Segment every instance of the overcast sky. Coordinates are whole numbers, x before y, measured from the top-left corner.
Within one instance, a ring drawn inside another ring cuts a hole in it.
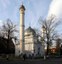
[[[12,21],[18,25],[19,25],[19,9],[23,1],[23,3],[26,9],[25,14],[25,28],[29,27],[30,26],[34,28],[36,27],[39,28],[38,20],[40,16],[43,18],[44,18],[52,14],[56,15],[58,17],[62,17],[62,0],[0,0],[0,25],[2,25],[2,21],[3,22],[8,18],[12,20]]]

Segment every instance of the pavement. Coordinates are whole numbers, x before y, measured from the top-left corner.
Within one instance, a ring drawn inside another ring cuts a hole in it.
[[[20,60],[0,60],[0,64],[62,64],[62,58],[49,58],[45,60],[43,59],[32,59]]]

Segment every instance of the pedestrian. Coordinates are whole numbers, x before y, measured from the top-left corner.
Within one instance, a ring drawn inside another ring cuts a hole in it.
[[[23,58],[25,61],[26,57],[26,54],[23,54]]]
[[[45,61],[46,57],[44,54],[44,59]]]

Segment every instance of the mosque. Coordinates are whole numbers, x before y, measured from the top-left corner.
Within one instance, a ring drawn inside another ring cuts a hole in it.
[[[45,53],[47,49],[47,45],[44,41],[42,44],[40,37],[40,36],[37,35],[34,29],[30,26],[25,30],[25,24],[24,26],[25,21],[24,23],[25,19],[24,16],[25,18],[24,14],[25,16],[25,10],[26,10],[24,6],[25,5],[21,5],[20,10],[19,8],[20,12],[20,39],[19,43],[15,44],[15,55],[18,56],[22,54],[26,54],[27,56],[31,55],[38,56],[44,56]],[[50,45],[50,50],[52,53],[56,53],[56,49],[58,49],[56,46],[52,47]],[[42,29],[42,37],[45,36],[45,31],[43,26]],[[60,49],[62,50],[62,48]],[[60,52],[62,53],[62,51]],[[56,44],[56,41],[55,42]]]
[[[20,43],[16,44],[15,49],[15,55],[20,55],[21,53],[25,53],[27,56],[32,55],[36,56],[37,55],[43,55],[44,53],[44,48],[41,43],[41,42],[34,29],[30,27],[32,26],[29,26],[25,31],[24,27],[25,29],[24,22],[25,9],[24,5],[21,5],[20,10]]]

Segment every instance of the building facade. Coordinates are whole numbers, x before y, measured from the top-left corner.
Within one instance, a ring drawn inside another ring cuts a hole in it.
[[[24,19],[25,9],[24,5],[21,5],[20,10],[20,43],[15,45],[15,50],[16,48],[15,53],[16,55],[20,55],[22,52],[24,55],[24,52],[27,56],[32,55],[36,56],[37,55],[43,55],[43,51],[44,51],[41,43],[39,39],[38,38],[37,34],[36,34],[35,30],[30,27],[28,27],[25,31],[24,28]]]
[[[25,30],[25,34],[24,37],[25,35],[24,39],[25,37],[24,41],[25,39],[24,46],[24,52],[27,56],[31,55],[32,57],[32,55],[37,56],[43,56],[44,54],[44,48],[40,40],[39,40],[37,35],[34,29],[30,27],[29,27]],[[20,43],[16,44],[15,49],[16,47],[15,55],[17,56],[23,54],[21,53],[20,52],[20,44],[18,44]]]
[[[35,56],[43,55],[43,51],[41,50],[43,50],[41,41],[39,40],[37,35],[35,31],[35,30],[30,27],[28,27],[25,31],[25,53],[28,55],[32,55],[33,54]]]

